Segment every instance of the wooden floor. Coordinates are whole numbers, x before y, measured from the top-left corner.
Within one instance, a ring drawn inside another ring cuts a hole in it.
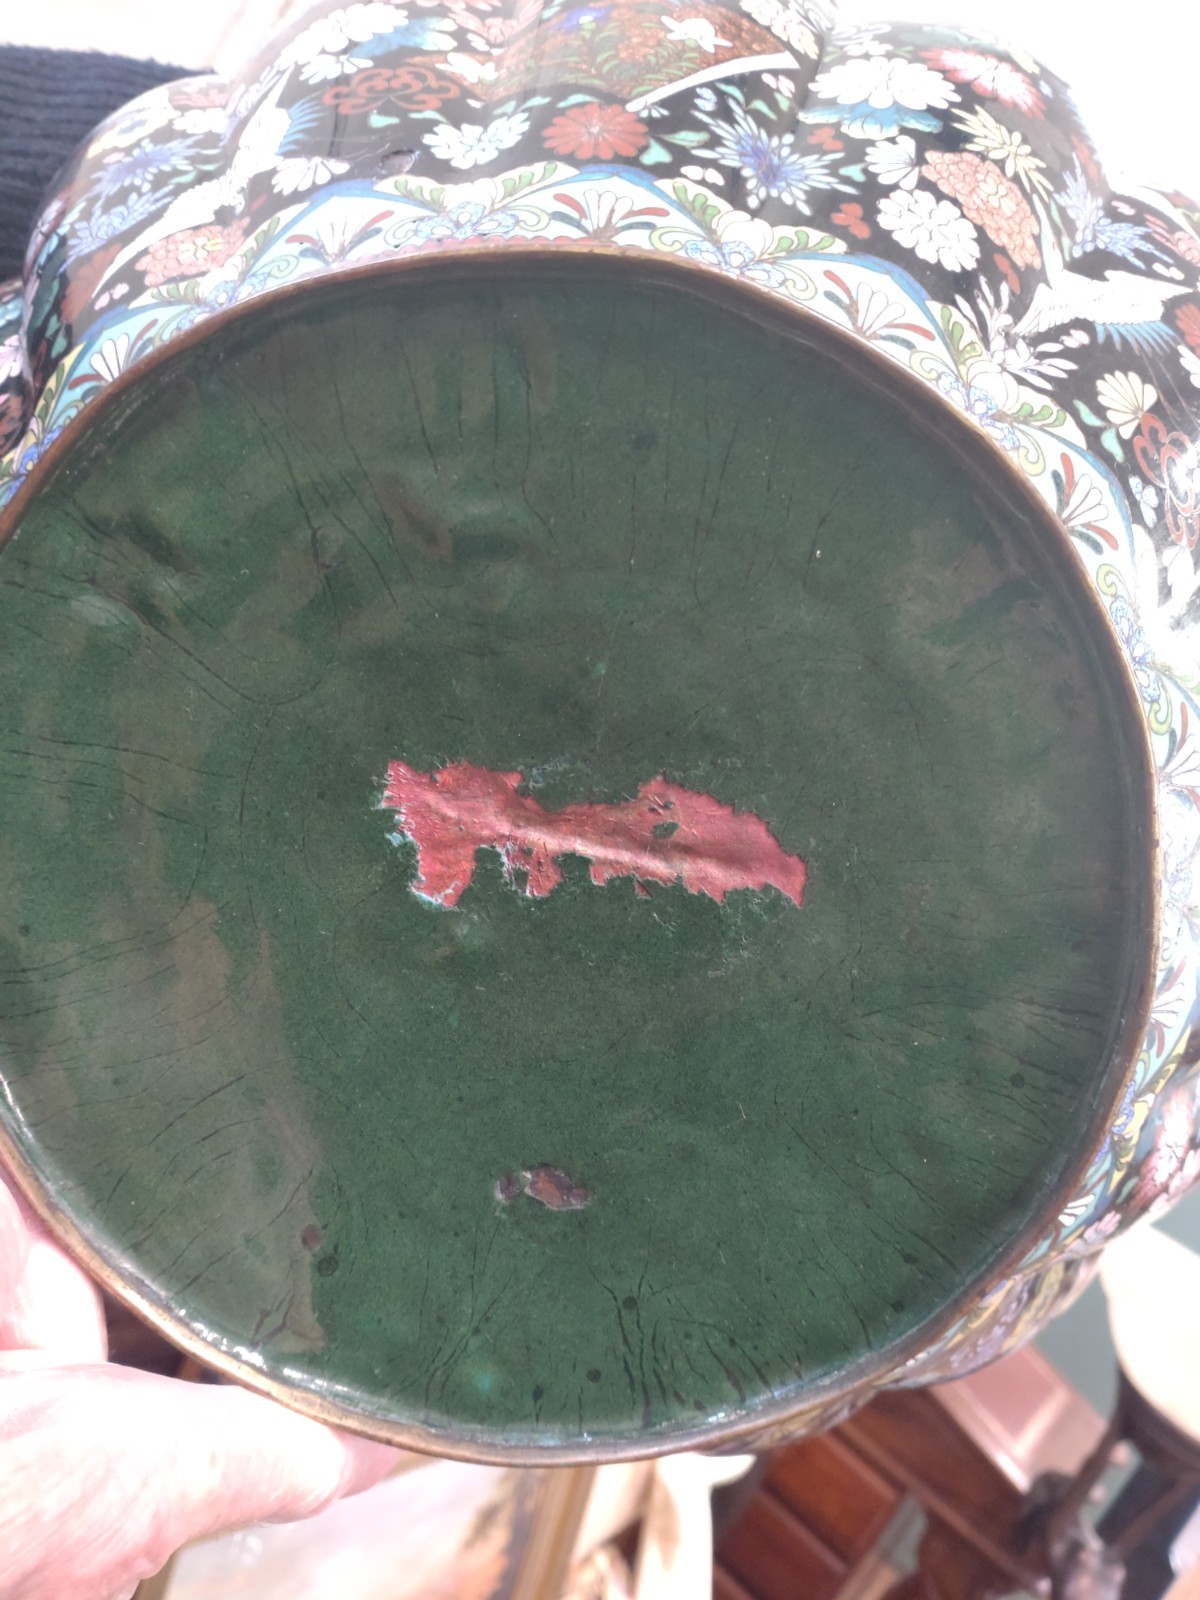
[[[752,1502],[720,1541],[714,1583],[715,1600],[835,1600],[861,1572],[903,1502],[905,1490],[877,1470],[836,1433],[797,1443],[772,1457]]]
[[[1102,1419],[1035,1352],[1025,1349],[981,1374],[938,1389],[888,1392],[831,1433],[792,1445],[772,1455],[728,1527],[718,1529],[714,1600],[901,1600],[963,1600],[1030,1589],[1038,1579],[1022,1555],[1021,1526],[1029,1484],[1044,1470],[1075,1472],[1103,1429]],[[910,1576],[918,1559],[924,1576]]]

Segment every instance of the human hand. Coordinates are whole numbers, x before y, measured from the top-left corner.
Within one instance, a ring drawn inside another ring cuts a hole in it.
[[[98,1289],[54,1242],[0,1175],[0,1600],[103,1600],[131,1594],[138,1581],[157,1572],[182,1543],[245,1523],[300,1519],[383,1478],[395,1463],[398,1452],[336,1431],[234,1386],[194,1384],[108,1364],[104,1318]]]

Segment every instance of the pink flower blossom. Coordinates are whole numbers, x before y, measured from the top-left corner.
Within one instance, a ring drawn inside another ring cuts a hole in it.
[[[216,224],[208,224],[174,234],[155,242],[145,254],[137,259],[135,265],[142,272],[149,287],[156,287],[175,279],[200,276],[213,267],[223,265],[243,243],[246,230],[246,219],[240,219],[223,227]]]
[[[996,99],[1021,111],[1027,115],[1042,118],[1045,112],[1043,96],[1029,78],[1010,63],[986,53],[960,48],[937,48],[921,52],[924,58],[954,81],[968,85],[984,97]]]
[[[965,151],[953,152],[930,150],[921,172],[943,192],[958,202],[966,216],[983,228],[990,238],[1005,251],[1016,266],[1040,266],[1041,260],[1037,239],[1037,221],[1028,203],[1016,185],[992,162]]]

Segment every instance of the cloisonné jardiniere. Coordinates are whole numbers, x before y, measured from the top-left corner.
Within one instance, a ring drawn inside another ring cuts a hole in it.
[[[191,79],[144,96],[95,132],[46,206],[8,309],[0,601],[3,1153],[39,1208],[103,1281],[207,1362],[306,1411],[417,1447],[488,1460],[590,1459],[749,1441],[826,1421],[883,1387],[947,1376],[1001,1353],[1072,1292],[1114,1230],[1175,1197],[1196,1175],[1197,588],[1200,239],[1184,198],[1112,193],[1061,84],[1024,56],[938,28],[838,28],[813,6],[770,1],[371,4],[310,16],[231,80]]]

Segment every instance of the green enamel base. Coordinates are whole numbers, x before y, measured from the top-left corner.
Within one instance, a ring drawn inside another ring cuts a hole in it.
[[[487,265],[337,285],[271,305],[176,354],[108,404],[29,509],[0,561],[3,859],[0,869],[0,1028],[11,1131],[26,1164],[114,1273],[248,1368],[397,1428],[480,1448],[657,1440],[807,1391],[937,1320],[1059,1200],[1119,1074],[1111,1059],[1146,960],[1140,745],[1090,612],[1067,596],[1049,531],[975,488],[949,449],[814,348],[682,289],[569,260],[556,273]],[[544,807],[627,798],[655,774],[757,814],[809,869],[802,909],[774,890],[734,892],[723,905],[679,887],[593,886],[579,857],[549,898],[520,895],[486,850],[457,910],[434,909],[410,892],[416,857],[377,805],[390,759],[427,771],[451,760],[524,773]],[[504,1172],[554,1164],[592,1197],[577,1211],[494,1198]]]

